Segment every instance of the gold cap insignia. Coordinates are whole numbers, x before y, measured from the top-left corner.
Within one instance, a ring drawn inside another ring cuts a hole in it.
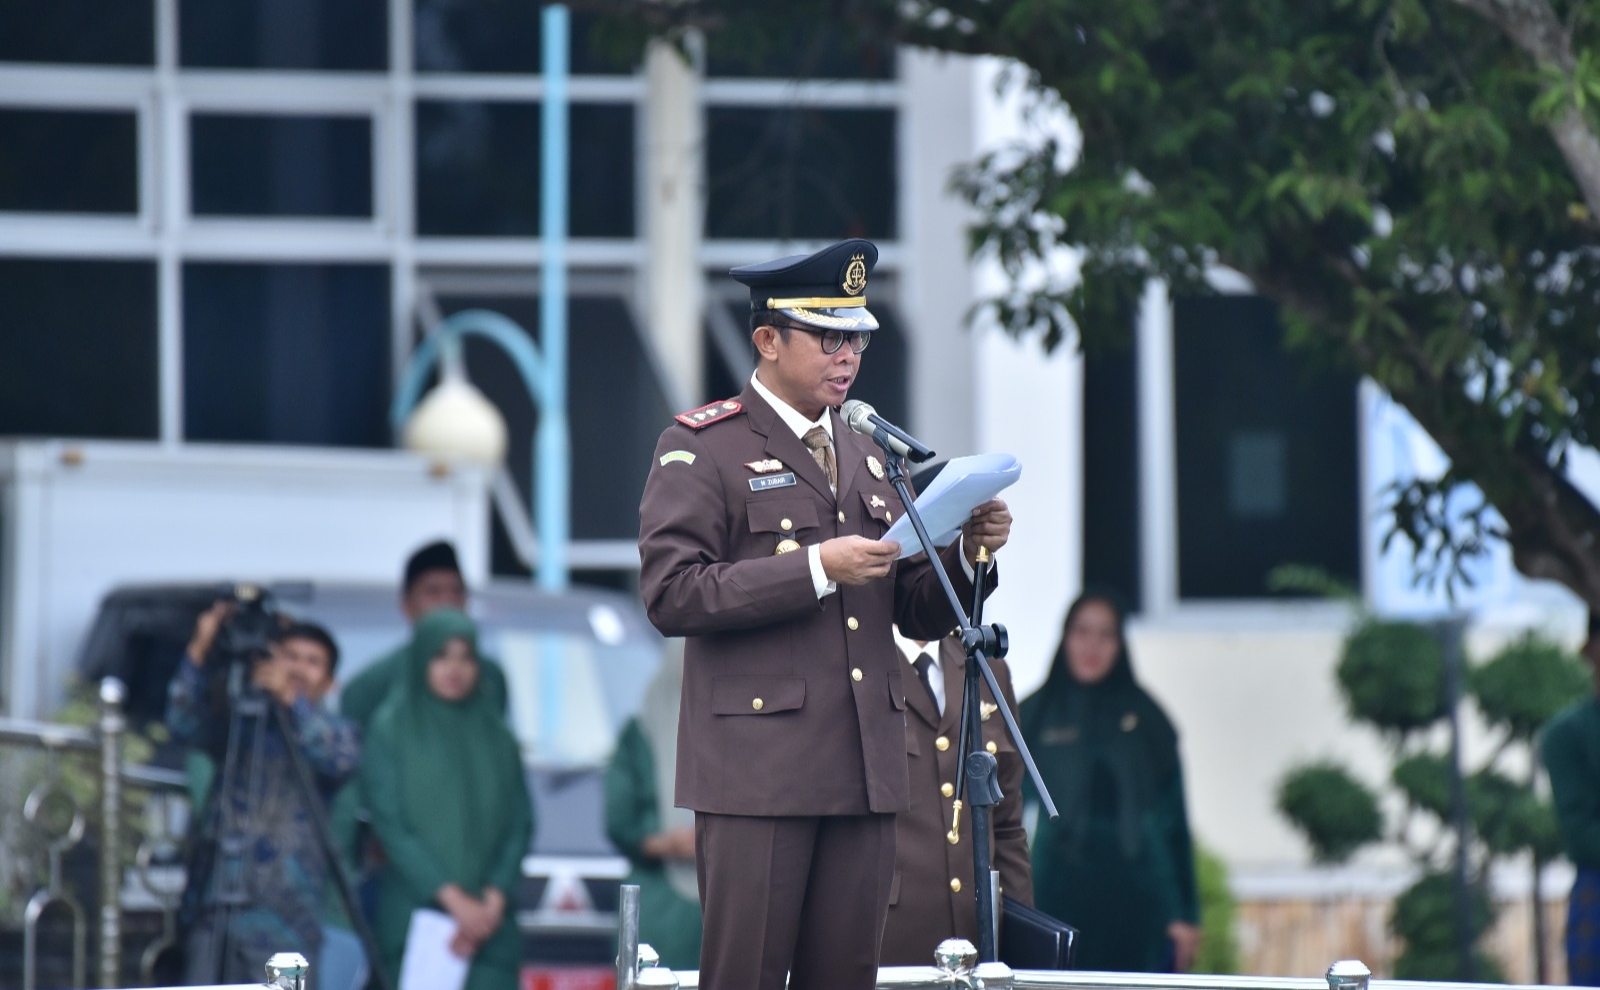
[[[885,477],[885,472],[882,463],[877,459],[875,455],[868,455],[866,462],[869,471],[875,479],[882,481]]]
[[[778,543],[775,551],[775,555],[780,555],[795,551],[801,548],[796,540],[785,538]]]
[[[841,282],[841,286],[846,294],[854,296],[863,294],[867,284],[867,269],[863,253],[855,253],[845,267]]]

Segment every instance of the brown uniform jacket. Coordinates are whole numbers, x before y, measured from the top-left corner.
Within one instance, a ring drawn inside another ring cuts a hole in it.
[[[899,561],[886,578],[816,597],[805,547],[847,534],[880,539],[903,508],[890,483],[870,469],[868,457],[882,464],[880,448],[852,431],[831,411],[838,477],[837,499],[808,449],[751,386],[739,398],[743,412],[723,410],[705,427],[671,426],[659,441],[640,507],[641,594],[651,620],[664,635],[686,637],[675,803],[701,812],[756,816],[802,816],[898,812],[909,805],[901,660],[889,627],[896,621],[909,636],[938,640],[956,623],[926,556]],[[959,541],[942,553],[959,596],[970,597],[972,588],[959,563]],[[753,478],[763,485],[792,472],[794,484],[751,489]],[[786,537],[800,544],[799,551],[775,553]]]
[[[959,844],[951,845],[946,838],[952,822],[952,799],[942,788],[955,785],[966,656],[958,640],[947,636],[939,646],[946,701],[944,715],[938,715],[913,666],[901,658],[902,677],[908,704],[906,748],[909,756],[911,807],[896,819],[896,865],[881,952],[881,965],[932,965],[935,946],[946,938],[959,937],[978,941],[969,806],[963,806]],[[997,712],[983,723],[983,737],[994,744],[1003,799],[992,814],[992,864],[999,871],[1003,894],[1032,905],[1031,868],[1026,834],[1021,820],[1024,765]],[[989,662],[1013,715],[1017,706],[1007,665],[1002,659]],[[992,694],[984,684],[981,695],[986,713],[994,711]],[[960,882],[959,891],[953,889],[952,879]]]

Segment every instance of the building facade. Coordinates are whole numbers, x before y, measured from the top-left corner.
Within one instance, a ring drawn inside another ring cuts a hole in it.
[[[726,268],[861,235],[882,246],[870,303],[883,321],[855,392],[947,455],[1005,449],[1021,457],[1024,479],[1008,496],[1019,520],[990,616],[1012,628],[1012,667],[1023,694],[1043,679],[1068,599],[1087,583],[1115,587],[1136,609],[1131,637],[1141,674],[1182,727],[1197,832],[1237,865],[1303,862],[1306,852],[1271,808],[1274,782],[1296,758],[1351,751],[1377,767],[1377,745],[1349,739],[1331,673],[1350,610],[1274,593],[1268,576],[1282,564],[1313,566],[1357,589],[1375,608],[1438,613],[1446,604],[1409,588],[1403,552],[1380,553],[1382,492],[1391,480],[1440,466],[1417,430],[1367,384],[1284,351],[1273,308],[1223,272],[1218,297],[1175,301],[1152,285],[1123,350],[1045,353],[967,318],[977,301],[1005,287],[993,265],[967,257],[968,208],[949,190],[952,169],[1044,128],[1074,144],[1070,121],[1030,112],[994,62],[869,46],[833,34],[654,46],[574,18],[570,177],[571,395],[574,557],[592,578],[625,584],[653,439],[674,412],[739,391],[752,368],[742,292]],[[11,0],[0,7],[0,417],[0,435],[94,436],[174,444],[391,447],[388,406],[418,337],[445,315],[478,305],[504,312],[538,338],[540,41],[538,7],[487,0]],[[1509,622],[1577,628],[1572,600],[1516,580],[1503,556],[1489,565],[1475,605]],[[528,479],[534,412],[511,366],[492,350],[468,347],[470,375],[508,416],[511,478]],[[520,567],[501,532],[494,560],[502,573]],[[1071,278],[1075,261],[1063,254],[1042,277]]]

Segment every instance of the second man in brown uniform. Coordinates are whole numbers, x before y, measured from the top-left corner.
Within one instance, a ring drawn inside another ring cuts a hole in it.
[[[930,644],[897,637],[907,706],[907,745],[911,791],[911,809],[896,816],[896,864],[880,961],[882,965],[931,965],[938,942],[955,936],[978,943],[970,803],[964,803],[956,842],[951,842],[961,714],[967,658],[958,638],[948,637]],[[987,749],[996,756],[1002,802],[992,810],[992,867],[999,871],[1002,894],[1032,905],[1031,866],[1022,815],[1023,762],[1007,732],[986,684],[981,688],[982,727]],[[1007,664],[991,658],[990,665],[1013,716],[1017,708]]]

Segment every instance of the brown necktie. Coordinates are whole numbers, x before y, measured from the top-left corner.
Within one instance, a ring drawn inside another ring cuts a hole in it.
[[[800,439],[809,449],[823,472],[830,487],[836,489],[837,481],[834,453],[826,430],[821,426],[814,426]]]

